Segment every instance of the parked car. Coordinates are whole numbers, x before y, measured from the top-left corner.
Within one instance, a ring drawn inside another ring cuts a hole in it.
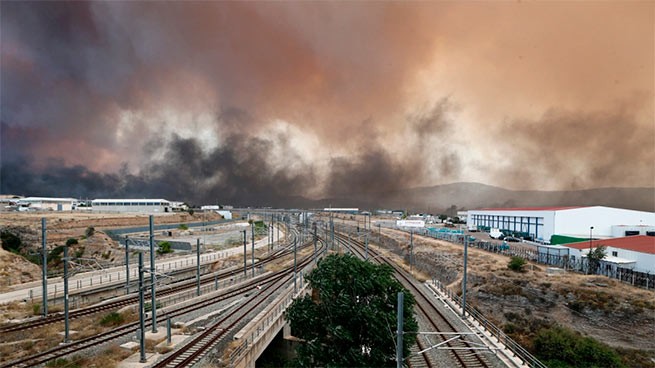
[[[507,242],[521,242],[521,239],[515,237],[509,236],[505,236],[503,240]]]

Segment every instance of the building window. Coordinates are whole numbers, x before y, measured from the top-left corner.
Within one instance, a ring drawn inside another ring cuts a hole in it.
[[[612,256],[614,257],[618,257],[618,251],[612,251]]]

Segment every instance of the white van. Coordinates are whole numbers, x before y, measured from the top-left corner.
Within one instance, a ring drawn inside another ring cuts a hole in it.
[[[496,239],[501,239],[505,236],[504,235],[499,229],[494,228],[490,230],[489,235],[491,238]]]

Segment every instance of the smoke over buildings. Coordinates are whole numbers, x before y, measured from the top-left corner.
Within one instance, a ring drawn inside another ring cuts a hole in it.
[[[598,187],[651,187],[655,181],[654,58],[655,5],[651,3],[239,3],[208,2],[175,3],[125,2],[2,2],[1,42],[0,192],[39,195],[171,197],[191,201],[234,201],[246,204],[268,204],[294,196],[316,198],[388,191],[460,181],[474,181],[516,189],[582,189]]]

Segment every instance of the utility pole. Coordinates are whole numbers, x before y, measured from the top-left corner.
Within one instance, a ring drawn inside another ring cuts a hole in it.
[[[313,224],[313,232],[314,232],[313,236],[314,254],[314,264],[318,263],[317,262],[316,257],[317,259],[317,225],[315,221]]]
[[[297,243],[297,239],[294,239],[293,245],[294,251],[294,293],[298,292],[297,291],[297,255],[296,251],[297,249],[296,245]]]
[[[48,312],[47,281],[47,257],[46,234],[46,219],[41,217],[42,237],[42,281],[43,313],[43,317],[47,317]]]
[[[197,282],[197,296],[200,296],[200,240],[198,237],[197,242],[197,253],[196,251],[197,257],[197,278],[196,276]]]
[[[254,220],[251,224],[251,238],[252,242],[251,261],[251,271],[252,277],[256,276],[255,275],[255,269],[254,264],[255,264],[254,260],[255,250],[255,233]]]
[[[396,351],[396,358],[397,368],[403,368],[403,333],[404,303],[404,296],[403,292],[397,292],[397,328]]]
[[[279,247],[280,237],[280,232],[279,215],[278,215],[276,220],[277,230],[277,237],[278,245]]]
[[[64,343],[69,343],[69,303],[68,280],[68,244],[66,244],[64,248],[64,301],[65,323],[65,332]]]
[[[243,230],[243,237],[244,257],[244,280],[247,276],[247,252],[247,237],[246,230]]]
[[[140,363],[146,363],[145,348],[145,327],[144,304],[144,274],[143,255],[140,251],[138,255],[139,265],[139,322],[140,330],[139,328],[140,351]]]
[[[410,260],[409,258],[410,264],[410,273],[412,272],[413,268],[413,230],[410,230]]]
[[[156,275],[155,277],[156,269],[155,259],[154,240],[154,216],[150,214],[149,219],[149,231],[150,253],[150,269],[151,289],[152,329],[152,333],[157,333],[156,310]]]
[[[466,300],[467,278],[467,269],[468,247],[468,237],[465,233],[464,236],[464,269],[462,287],[462,316],[465,317],[466,313]]]
[[[333,249],[335,249],[334,238],[334,221],[331,213],[330,223],[331,231],[331,241]]]
[[[381,244],[381,224],[378,224],[378,244]]]
[[[370,233],[366,232],[365,237],[365,260],[368,260],[368,248],[369,238],[369,234]]]
[[[125,236],[125,257],[126,277],[126,294],[129,294],[129,285],[130,281],[129,279],[130,275],[129,270],[129,249],[128,238],[129,237]]]

